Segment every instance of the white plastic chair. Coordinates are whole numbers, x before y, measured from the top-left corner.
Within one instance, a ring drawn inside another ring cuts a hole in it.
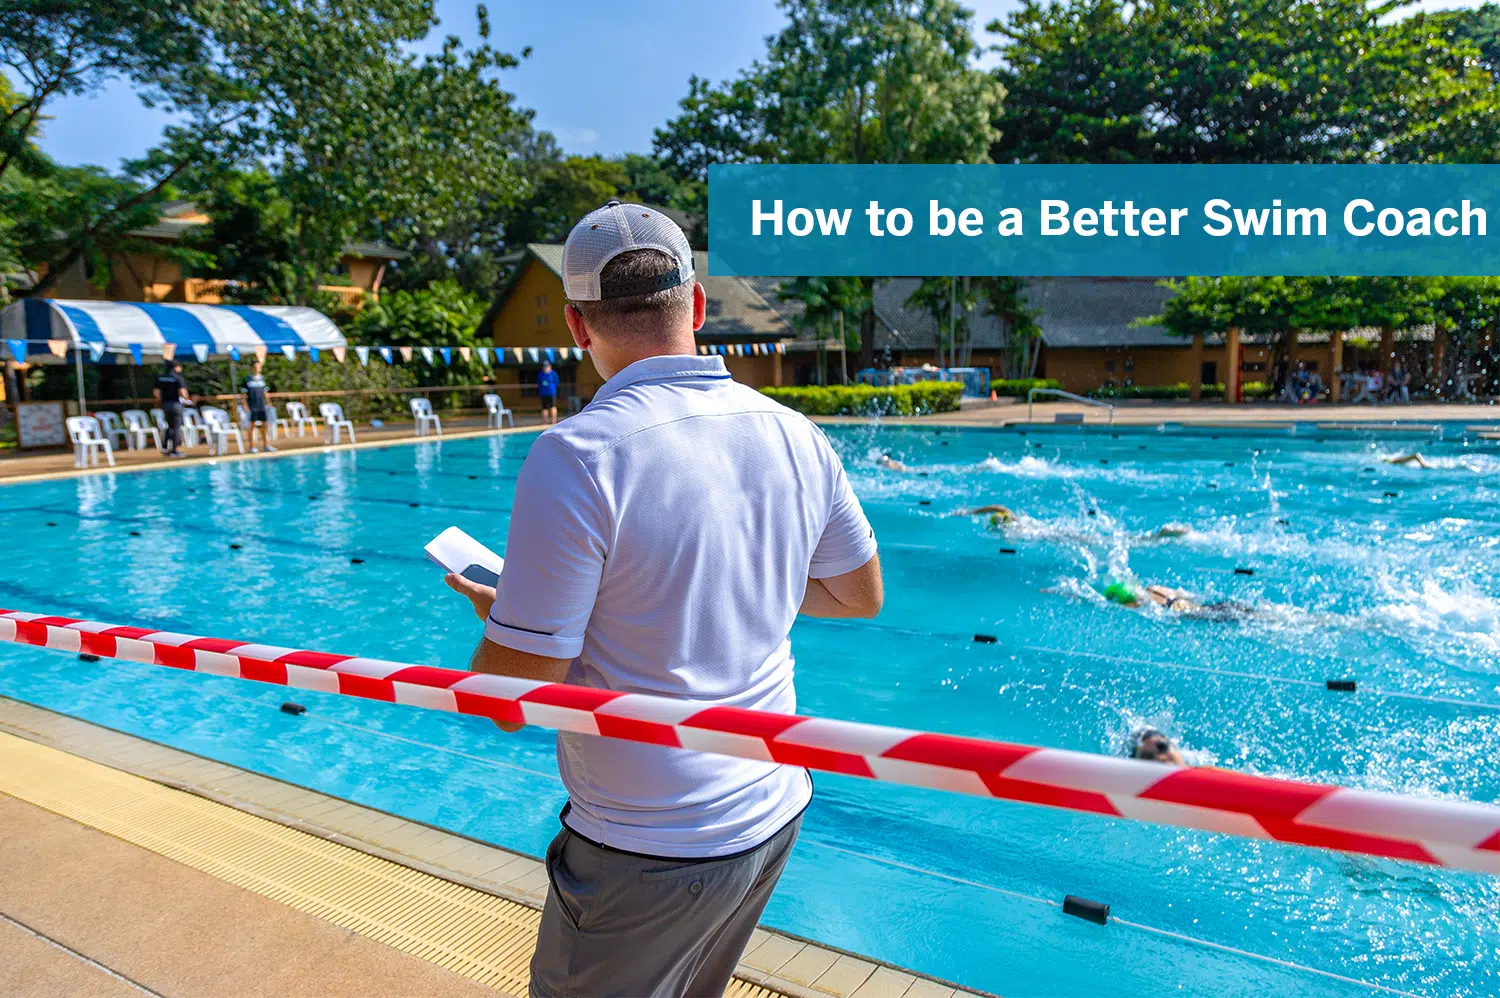
[[[287,436],[291,437],[292,423],[287,418],[280,416],[274,405],[268,405],[267,411],[270,439],[276,440],[283,427]]]
[[[340,404],[328,402],[318,404],[320,415],[329,431],[329,443],[337,445],[340,441],[340,432],[342,428],[347,428],[351,444],[356,442],[353,422],[345,417]]]
[[[144,411],[135,409],[123,411],[123,417],[131,450],[145,450],[147,436],[153,437],[157,450],[163,449],[162,432],[158,426],[153,424]]]
[[[303,436],[307,428],[311,428],[316,435],[318,431],[318,419],[309,415],[308,411],[304,403],[292,401],[286,404],[289,423],[296,426],[298,438]],[[290,435],[290,428],[287,433]]]
[[[243,440],[239,426],[231,420],[228,413],[223,409],[205,406],[202,410],[202,416],[205,421],[210,453],[217,455],[227,454],[228,441],[232,436],[242,455],[245,451]]]
[[[128,445],[129,435],[121,422],[119,415],[111,411],[101,411],[94,414],[102,434],[113,446],[117,440],[120,446]]]
[[[248,429],[250,425],[249,410],[242,404],[236,404],[236,411],[239,424],[242,428]]]
[[[90,416],[73,416],[66,419],[65,424],[75,451],[75,467],[82,468],[92,465],[96,465],[99,452],[103,452],[111,467],[115,466],[113,448],[109,440],[103,437],[98,420]]]
[[[511,427],[515,426],[513,412],[504,406],[499,395],[492,393],[486,393],[483,397],[487,413],[487,428],[499,428],[503,425],[502,420],[509,419]]]
[[[415,421],[415,431],[417,436],[425,436],[430,429],[436,430],[437,435],[442,435],[441,419],[433,413],[429,399],[421,397],[414,397],[409,400],[409,406]]]
[[[165,416],[164,410],[158,407],[150,409],[150,417],[161,434],[166,434],[168,428]]]
[[[200,436],[208,441],[210,435],[208,427],[198,408],[191,406],[183,406],[180,432],[182,443],[187,446],[197,446]]]

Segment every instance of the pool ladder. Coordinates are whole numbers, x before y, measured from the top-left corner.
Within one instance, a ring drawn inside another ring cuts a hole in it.
[[[1028,423],[1033,421],[1033,409],[1034,399],[1038,394],[1057,396],[1095,407],[1101,407],[1109,410],[1109,424],[1113,426],[1116,406],[1099,400],[1079,395],[1059,389],[1039,387],[1033,387],[1028,392]]]

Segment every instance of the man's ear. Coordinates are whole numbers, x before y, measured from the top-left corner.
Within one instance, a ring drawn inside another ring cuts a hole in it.
[[[566,303],[564,309],[565,318],[574,342],[580,349],[589,350],[591,343],[591,336],[580,311],[570,303]]]
[[[693,294],[693,332],[700,331],[706,320],[706,293],[701,283],[695,283]]]

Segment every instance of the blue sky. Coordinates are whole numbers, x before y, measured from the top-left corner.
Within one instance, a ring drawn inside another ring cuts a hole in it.
[[[538,126],[553,132],[568,151],[607,154],[650,150],[652,130],[671,117],[692,73],[718,80],[731,76],[764,52],[764,38],[782,23],[773,0],[652,0],[648,3],[598,0],[489,0],[493,44],[512,52],[532,45],[533,57],[503,76],[504,85],[517,95],[521,104],[536,109]],[[115,82],[93,97],[54,102],[41,146],[63,164],[117,166],[121,159],[138,155],[154,144],[167,118],[159,111],[142,108],[127,84]],[[450,32],[475,41],[474,0],[437,0],[442,23],[433,40]],[[1018,5],[1014,0],[968,0],[979,28]],[[1430,9],[1477,5],[1478,0],[1425,0],[1417,6]]]

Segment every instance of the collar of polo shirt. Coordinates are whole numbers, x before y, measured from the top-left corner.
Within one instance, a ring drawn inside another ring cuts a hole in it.
[[[629,386],[649,381],[665,380],[686,377],[700,377],[726,379],[731,377],[720,355],[698,356],[683,354],[674,354],[649,357],[633,362],[610,378],[595,394],[594,401],[599,401]]]

